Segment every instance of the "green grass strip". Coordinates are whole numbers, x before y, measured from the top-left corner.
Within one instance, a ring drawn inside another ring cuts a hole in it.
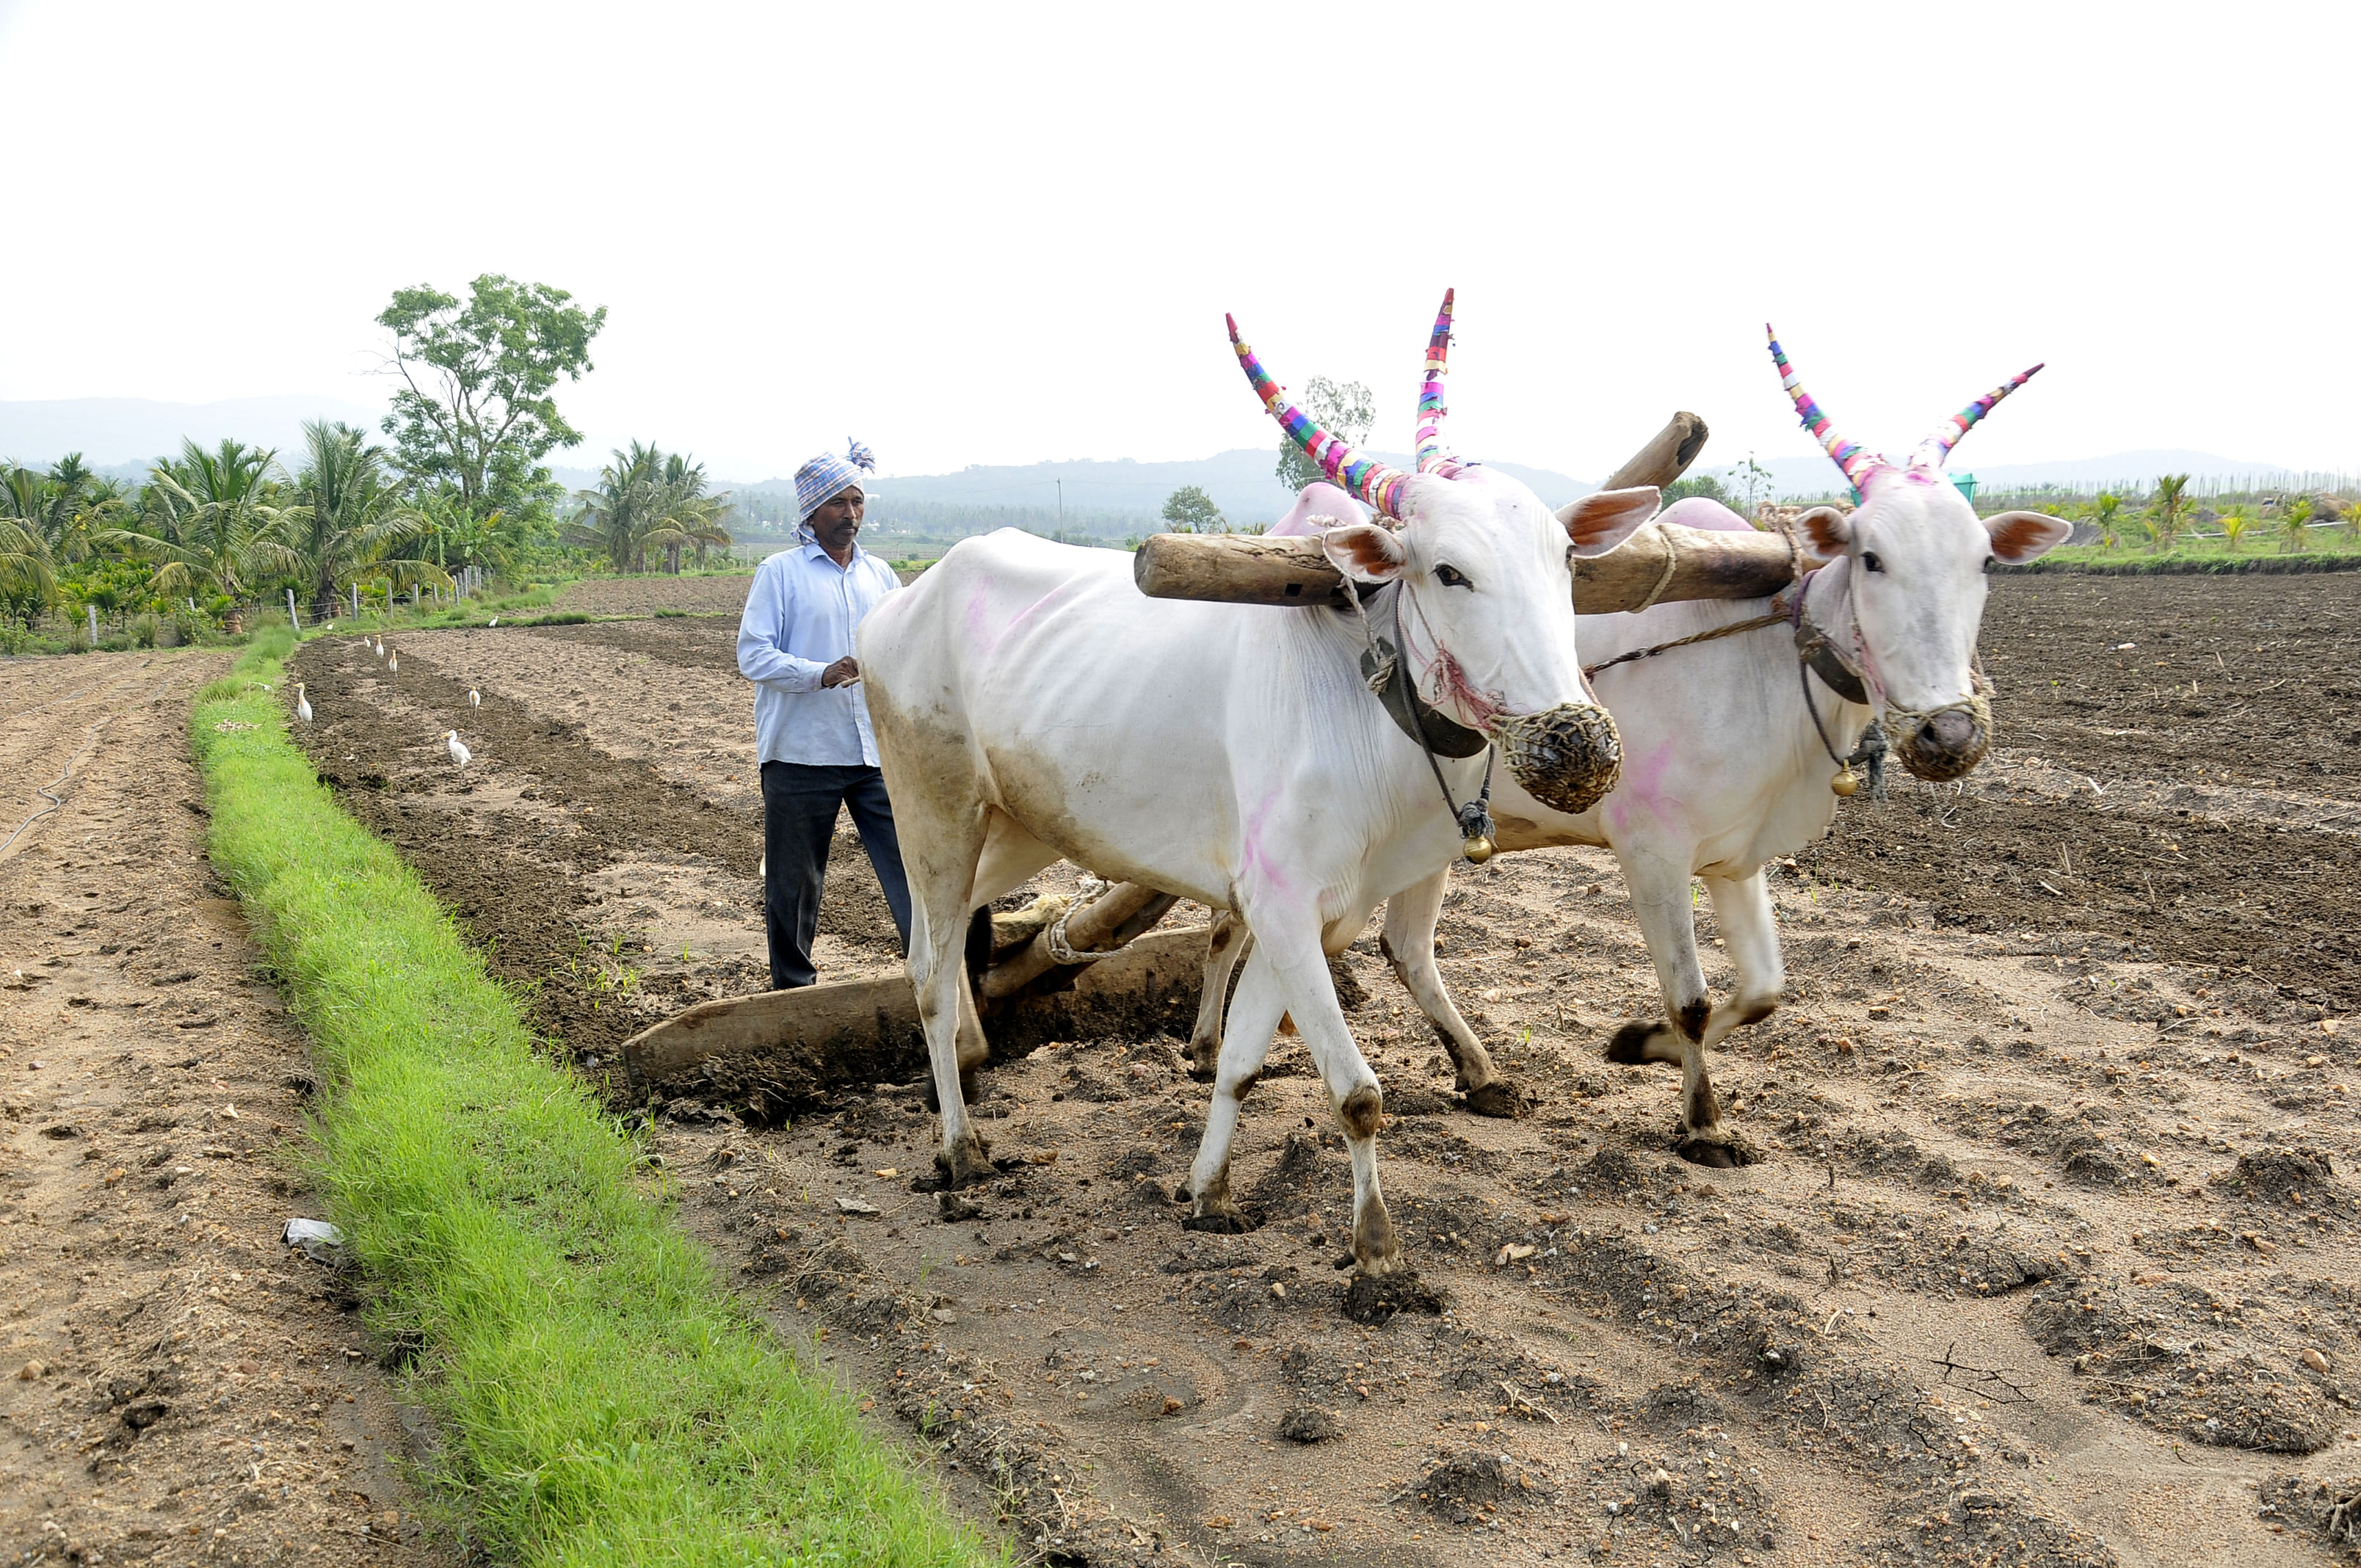
[[[864,1432],[843,1395],[804,1369],[673,1223],[661,1181],[584,1086],[541,1058],[518,1011],[411,868],[338,807],[285,732],[278,678],[292,638],[261,632],[232,674],[199,694],[191,728],[212,811],[210,854],[235,888],[314,1044],[325,1083],[316,1123],[317,1170],[330,1212],[366,1273],[375,1330],[422,1345],[416,1387],[444,1425],[439,1476],[468,1540],[497,1556],[535,1564],[950,1564],[1003,1555],[957,1522],[901,1460]]]

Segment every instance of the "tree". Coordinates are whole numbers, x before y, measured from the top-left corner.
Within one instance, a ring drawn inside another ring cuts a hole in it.
[[[2155,548],[2160,551],[2169,549],[2177,540],[2187,521],[2189,503],[2186,490],[2191,476],[2159,476],[2157,484],[2157,495],[2142,522]]]
[[[582,510],[566,525],[566,542],[603,553],[616,573],[646,571],[649,550],[663,551],[667,571],[678,572],[682,550],[695,546],[701,561],[708,547],[731,543],[722,521],[728,510],[728,496],[707,494],[705,469],[678,454],[667,455],[653,444],[636,443],[612,453],[614,461],[602,468],[598,487],[577,493]]]
[[[1337,383],[1323,376],[1313,376],[1307,381],[1301,403],[1304,412],[1331,434],[1356,448],[1364,445],[1374,424],[1374,403],[1369,389],[1358,382]],[[1325,478],[1324,473],[1283,433],[1278,444],[1277,478],[1292,493],[1307,484]]]
[[[2218,519],[2228,549],[2234,553],[2240,549],[2243,536],[2253,525],[2254,518],[2250,508],[2245,505],[2233,505],[2224,508]]]
[[[2098,543],[2103,551],[2113,551],[2120,543],[2121,515],[2121,498],[2111,492],[2102,492],[2093,498],[2089,516],[2099,535]]]
[[[297,503],[284,513],[288,541],[301,559],[313,614],[321,620],[334,616],[340,582],[347,583],[366,574],[390,577],[398,587],[427,581],[447,586],[447,576],[423,560],[389,559],[390,554],[425,533],[424,521],[415,510],[402,508],[384,469],[384,450],[368,443],[365,432],[342,422],[307,422],[303,428],[307,460],[295,486]]]
[[[150,584],[154,592],[170,597],[221,594],[236,599],[272,576],[299,574],[304,563],[287,539],[294,520],[281,501],[274,469],[276,453],[226,439],[211,454],[184,439],[181,458],[159,463],[151,471],[150,490],[172,521],[172,539],[143,533],[117,533],[111,540],[160,561]]]
[[[14,465],[0,472],[0,599],[11,615],[27,621],[55,600],[57,587],[51,554],[39,524],[44,509],[43,477]]]
[[[2302,551],[2309,541],[2308,530],[2316,505],[2310,495],[2283,498],[2279,506],[2277,522],[2283,551],[2293,553]]]
[[[607,318],[605,306],[585,313],[565,291],[544,284],[520,284],[498,273],[475,279],[467,302],[426,285],[398,291],[377,322],[394,334],[392,367],[402,381],[382,429],[394,438],[396,458],[411,482],[422,489],[448,488],[469,516],[483,520],[497,511],[533,523],[546,517],[548,504],[561,493],[540,461],[552,450],[578,444],[581,435],[563,418],[550,394],[561,378],[572,382],[592,367],[588,347]]]
[[[1662,492],[1662,502],[1666,508],[1679,500],[1695,498],[1706,499],[1737,510],[1734,503],[1741,499],[1728,489],[1719,478],[1708,474],[1681,477],[1664,487]]]
[[[1185,533],[1212,533],[1227,532],[1224,516],[1205,490],[1201,487],[1191,485],[1179,488],[1168,497],[1160,514],[1171,532]]]

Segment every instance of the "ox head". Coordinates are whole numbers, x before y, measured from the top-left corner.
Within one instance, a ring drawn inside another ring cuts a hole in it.
[[[1855,631],[1849,643],[1842,626],[1828,627],[1847,663],[1857,667],[1892,751],[1914,776],[1938,783],[1961,777],[1981,762],[1992,741],[1991,712],[1975,658],[1991,565],[2032,561],[2069,537],[2069,523],[2028,510],[1982,518],[1942,471],[1951,447],[1995,405],[2042,368],[2038,364],[1952,415],[1901,465],[1844,438],[1806,390],[1773,332],[1770,350],[1800,419],[1846,475],[1859,503],[1850,514],[1835,507],[1814,508],[1798,521],[1805,545],[1831,564],[1827,572],[1850,594]],[[1826,587],[1813,596],[1816,606],[1836,598]]]
[[[1510,477],[1455,459],[1443,444],[1443,389],[1454,299],[1447,293],[1432,334],[1420,404],[1418,472],[1404,473],[1361,454],[1319,427],[1287,399],[1230,323],[1231,339],[1250,382],[1272,416],[1334,483],[1375,510],[1379,521],[1342,523],[1323,534],[1323,549],[1340,572],[1359,584],[1394,585],[1403,657],[1426,702],[1495,741],[1503,762],[1534,798],[1568,813],[1586,811],[1614,786],[1620,773],[1620,736],[1580,673],[1571,598],[1573,558],[1609,551],[1655,513],[1660,493],[1653,487],[1593,494],[1561,522],[1530,489]]]

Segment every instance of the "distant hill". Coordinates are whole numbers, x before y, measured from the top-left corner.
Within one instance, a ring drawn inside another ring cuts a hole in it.
[[[184,436],[209,447],[226,438],[277,449],[283,458],[293,459],[302,445],[301,424],[311,419],[340,420],[374,432],[385,410],[318,395],[239,399],[203,403],[181,403],[126,399],[93,399],[0,402],[0,459],[43,467],[75,451],[95,468],[131,467],[139,471],[158,457],[178,455]]]
[[[1016,511],[1053,515],[1060,500],[1071,514],[1156,516],[1173,490],[1192,484],[1204,489],[1234,525],[1275,521],[1293,504],[1294,496],[1277,481],[1275,448],[1235,449],[1194,461],[1144,463],[1132,460],[1051,462],[1023,466],[975,466],[953,474],[880,477],[876,485],[880,508],[888,517],[898,504],[989,512]],[[1552,471],[1503,462],[1494,466],[1528,485],[1553,508],[1589,493],[1597,486]],[[718,482],[717,487],[744,492],[792,492],[792,479],[775,478],[754,482]],[[1412,465],[1409,454],[1375,453],[1380,459],[1407,468]]]

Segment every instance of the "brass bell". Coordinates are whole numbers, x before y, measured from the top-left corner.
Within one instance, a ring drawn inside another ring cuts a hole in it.
[[[1848,764],[1841,773],[1831,781],[1830,786],[1834,794],[1840,797],[1850,797],[1856,794],[1861,785],[1861,780]]]
[[[1486,863],[1496,853],[1496,845],[1490,837],[1480,834],[1468,836],[1463,842],[1463,854],[1469,862],[1478,864]]]

